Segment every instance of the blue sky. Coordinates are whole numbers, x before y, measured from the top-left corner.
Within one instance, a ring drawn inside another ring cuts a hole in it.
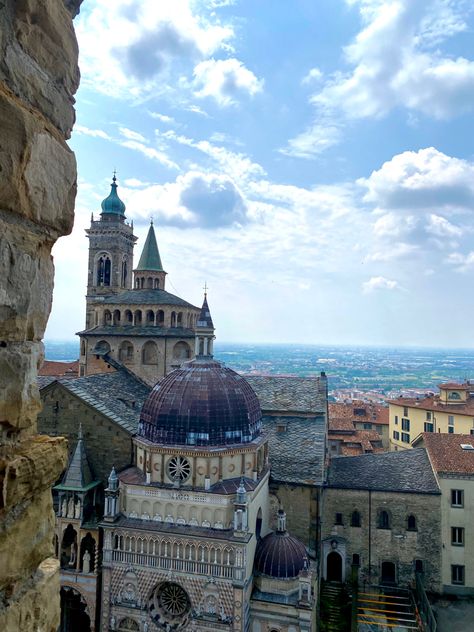
[[[74,232],[55,245],[56,285],[47,338],[65,339],[84,326],[87,244],[84,231],[108,191],[113,168],[117,168],[119,191],[139,237],[135,257],[139,255],[151,216],[154,220],[162,259],[168,273],[166,289],[200,305],[205,280],[209,287],[209,300],[220,341],[461,346],[473,347],[472,325],[474,257],[474,152],[473,148],[474,82],[474,11],[471,3],[463,0],[261,0],[257,2],[206,0],[87,0],[75,22],[79,40],[82,81],[77,97],[77,123],[70,144],[77,156],[79,180]]]

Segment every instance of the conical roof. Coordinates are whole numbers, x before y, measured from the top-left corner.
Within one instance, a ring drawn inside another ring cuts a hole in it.
[[[125,217],[125,213],[126,207],[122,200],[118,197],[117,190],[116,177],[114,173],[112,181],[110,194],[101,202],[102,214],[111,214],[116,215],[120,217]]]
[[[204,298],[202,306],[201,311],[198,318],[196,323],[196,327],[201,328],[207,328],[214,329],[214,327],[207,300],[207,294],[204,294]]]
[[[136,271],[163,271],[162,264],[154,231],[153,222],[151,222],[147,236],[140,258]]]
[[[75,450],[62,480],[61,487],[74,488],[79,490],[83,490],[87,488],[93,483],[95,482],[86,454],[82,433],[82,429],[80,426],[78,438]]]

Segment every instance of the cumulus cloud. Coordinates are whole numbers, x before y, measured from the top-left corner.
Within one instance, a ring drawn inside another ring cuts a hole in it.
[[[376,276],[371,278],[362,284],[363,293],[368,294],[378,290],[391,290],[400,289],[398,282],[394,280],[388,279],[382,276]]]
[[[453,266],[460,272],[466,272],[470,270],[474,267],[474,251],[470,251],[466,253],[456,252],[452,253],[446,258],[447,263]]]
[[[347,63],[353,67],[349,72],[336,74],[313,98],[314,103],[328,107],[342,109],[348,117],[353,118],[384,115],[393,108],[399,106],[419,111],[436,118],[446,118],[472,109],[474,100],[474,61],[459,56],[453,57],[443,53],[440,47],[444,40],[466,28],[464,4],[440,0],[433,2],[422,0],[401,0],[394,2],[375,0],[350,0],[350,4],[358,7],[364,27],[345,51]]]
[[[171,124],[175,123],[175,121],[173,117],[156,112],[150,111],[149,110],[149,115],[153,118],[158,120],[163,123],[167,124]]]
[[[136,140],[126,140],[119,143],[119,144],[124,147],[140,152],[148,158],[155,160],[164,166],[171,169],[179,170],[179,166],[166,155],[165,153]]]
[[[320,154],[332,146],[337,144],[341,141],[342,132],[339,126],[333,123],[325,125],[315,124],[294,138],[290,139],[287,146],[279,150],[282,153],[291,156],[305,158],[311,158]]]
[[[304,85],[311,84],[315,83],[319,81],[323,78],[323,74],[321,70],[319,68],[315,67],[315,68],[310,69],[306,75],[303,78],[301,83]]]
[[[257,78],[253,72],[248,69],[238,60],[234,58],[222,60],[210,59],[197,64],[194,70],[194,82],[197,89],[195,95],[200,98],[207,97],[213,97],[219,105],[224,106],[234,105],[242,94],[252,96],[261,91],[263,86],[263,81]]]

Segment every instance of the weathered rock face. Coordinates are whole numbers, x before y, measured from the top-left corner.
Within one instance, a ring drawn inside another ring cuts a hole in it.
[[[42,338],[51,307],[53,280],[52,245],[59,236],[69,233],[72,227],[76,189],[76,165],[74,156],[67,144],[75,118],[73,96],[78,87],[77,44],[71,19],[78,13],[81,0],[4,0],[0,5],[0,420],[0,630],[5,632],[37,630],[54,632],[59,624],[59,579],[57,562],[53,559],[53,520],[51,486],[65,467],[67,455],[66,442],[63,438],[50,439],[36,435],[36,418],[40,405],[36,382],[37,370],[43,358]]]

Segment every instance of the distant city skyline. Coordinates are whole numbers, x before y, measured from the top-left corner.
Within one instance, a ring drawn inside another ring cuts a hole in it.
[[[169,290],[200,306],[205,281],[209,287],[209,301],[219,341],[446,347],[474,347],[472,331],[474,256],[474,156],[472,148],[474,95],[474,11],[468,2],[444,0],[341,0],[247,3],[232,0],[116,1],[112,11],[107,0],[87,0],[75,22],[79,38],[82,81],[77,98],[77,123],[70,145],[77,155],[79,175],[75,230],[55,246],[56,288],[46,339],[70,339],[84,327],[88,243],[83,232],[108,192],[113,171],[116,167],[120,194],[139,239],[135,251],[136,264],[153,216]]]

